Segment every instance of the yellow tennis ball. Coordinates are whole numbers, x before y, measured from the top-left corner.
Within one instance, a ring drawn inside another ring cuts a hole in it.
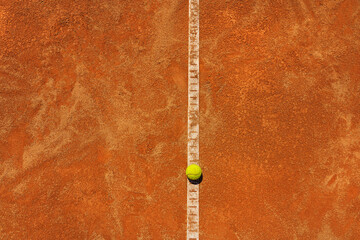
[[[202,172],[201,168],[197,165],[196,164],[192,164],[188,166],[186,170],[186,176],[191,180],[196,180],[200,178],[202,173]]]

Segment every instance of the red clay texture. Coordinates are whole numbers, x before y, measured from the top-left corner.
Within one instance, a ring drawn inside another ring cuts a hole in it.
[[[149,1],[109,0],[48,0],[0,1],[0,239],[140,239],[186,239],[187,96],[188,24],[188,0]],[[283,240],[321,240],[360,239],[360,4],[358,0],[314,0],[272,1],[200,0],[200,160],[204,175],[200,188],[200,239]]]
[[[360,239],[360,63],[360,1],[224,1],[202,1],[200,21],[201,100],[200,151],[205,177],[201,186],[200,221],[202,239],[315,239],[324,240],[347,239]]]
[[[2,1],[1,8],[0,109],[0,165],[0,239],[184,239],[186,234],[186,149],[187,93],[187,3],[178,1],[55,1]]]

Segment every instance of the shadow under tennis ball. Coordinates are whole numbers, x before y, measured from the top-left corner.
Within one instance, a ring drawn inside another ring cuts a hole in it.
[[[201,183],[203,179],[203,174],[201,174],[200,178],[196,180],[192,180],[188,178],[189,182],[192,184],[197,185]]]

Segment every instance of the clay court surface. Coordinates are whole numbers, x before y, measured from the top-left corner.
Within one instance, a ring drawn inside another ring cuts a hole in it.
[[[188,0],[149,1],[143,0],[92,0],[10,1],[0,0],[0,239],[89,239],[93,240],[108,239],[186,239],[186,194],[188,83]],[[205,176],[200,186],[200,240],[308,240],[360,240],[360,2],[356,0],[270,0],[237,1],[233,0],[200,0],[200,162]]]

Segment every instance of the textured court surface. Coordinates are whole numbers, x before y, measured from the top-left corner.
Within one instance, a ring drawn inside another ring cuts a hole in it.
[[[188,1],[121,1],[109,0],[5,1],[0,2],[0,239],[186,239],[186,199],[187,131]],[[358,0],[314,0],[270,1],[200,0],[200,161],[205,175],[200,187],[200,239],[212,240],[227,239],[233,240],[284,239],[351,240],[360,238],[360,4]]]

